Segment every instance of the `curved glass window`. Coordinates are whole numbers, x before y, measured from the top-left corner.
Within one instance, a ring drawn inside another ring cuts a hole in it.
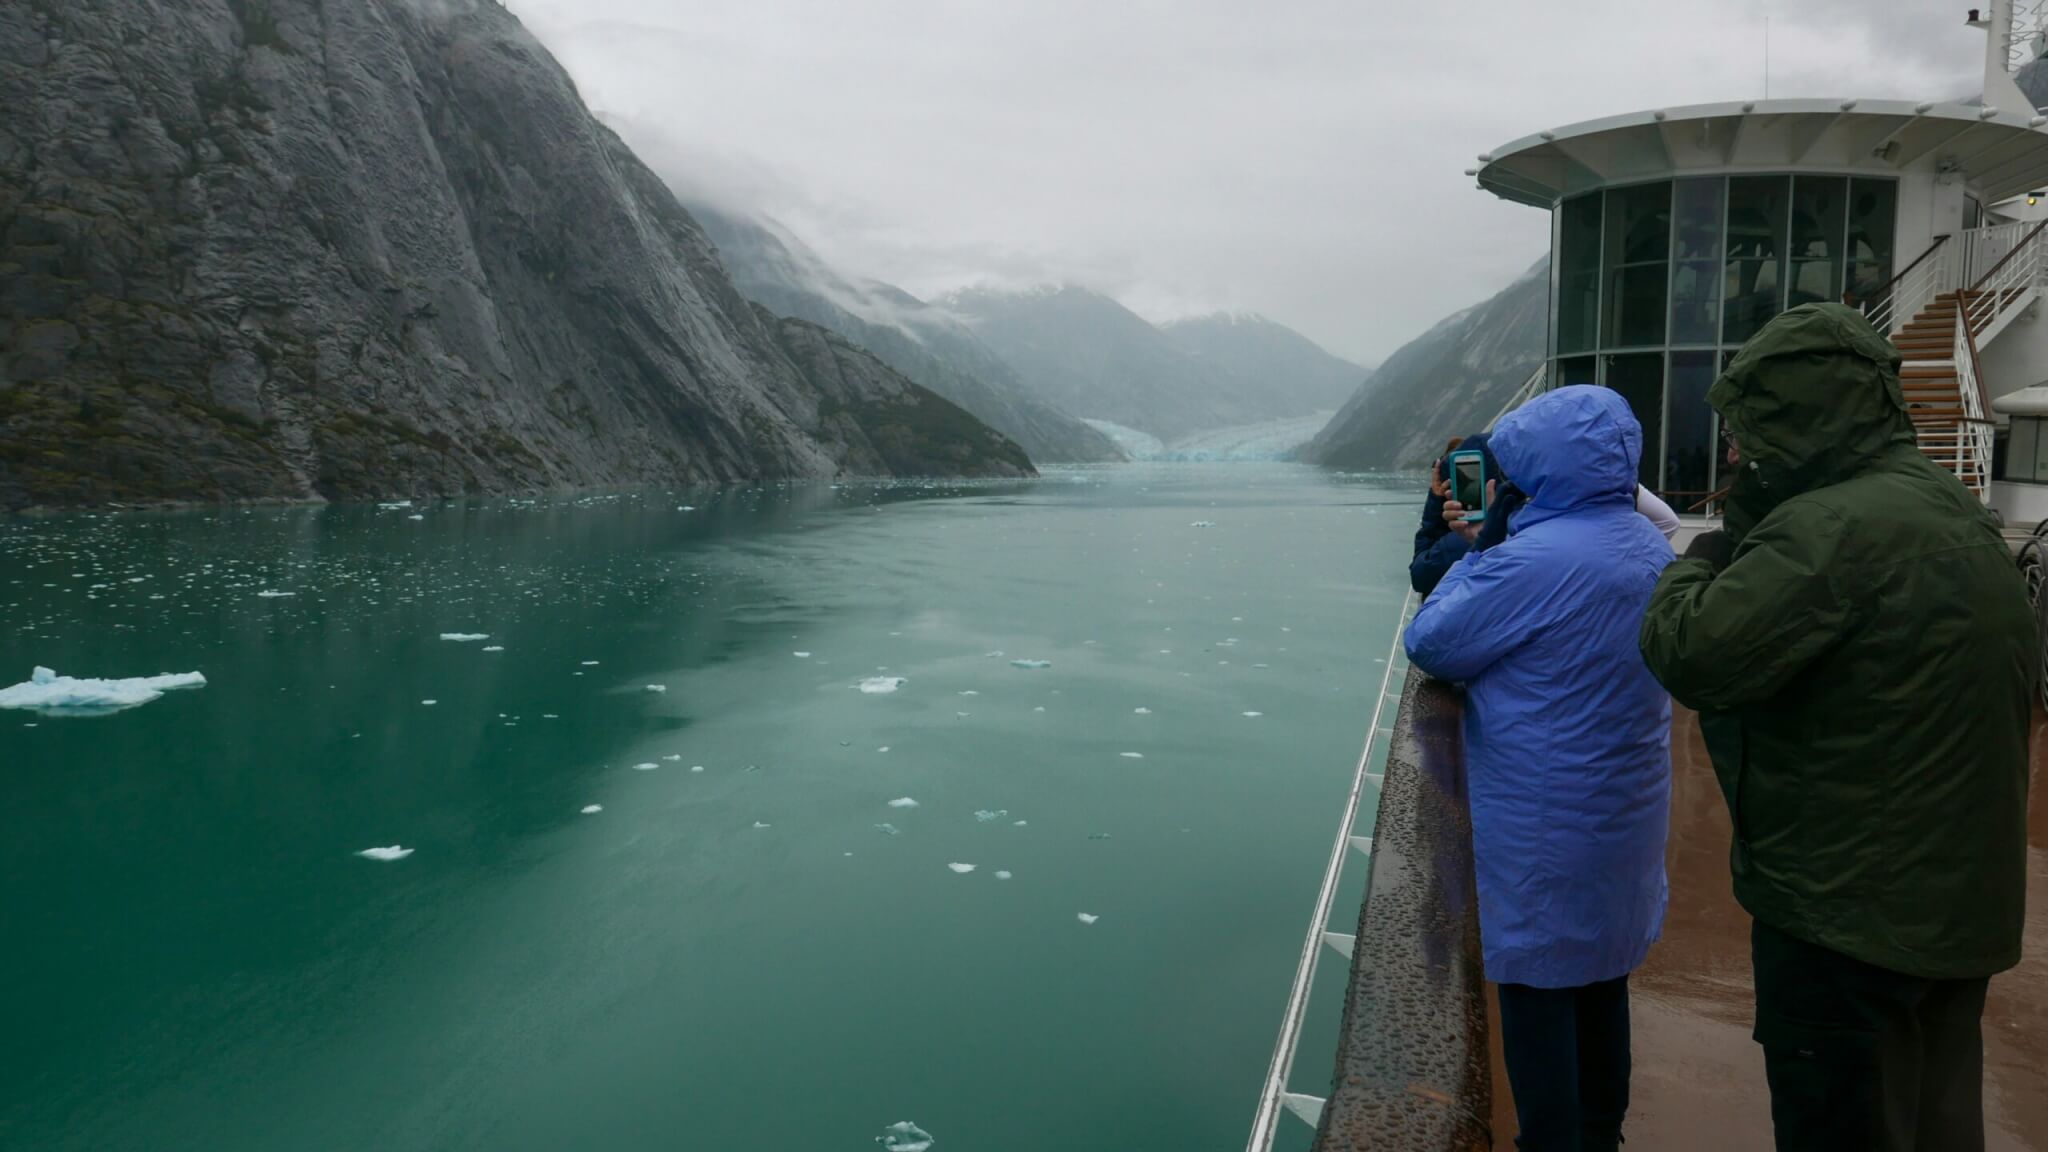
[[[1552,384],[1600,383],[1623,393],[1646,430],[1641,480],[1682,511],[1697,504],[1721,483],[1716,423],[1704,395],[1729,355],[1776,314],[1804,302],[1879,297],[1893,274],[1897,194],[1894,180],[1805,173],[1693,177],[1613,187],[1567,199],[1556,208],[1554,227],[1555,294],[1552,303]]]

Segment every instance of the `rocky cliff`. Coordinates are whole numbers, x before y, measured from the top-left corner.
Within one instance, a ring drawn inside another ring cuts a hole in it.
[[[567,75],[518,21],[492,0],[0,0],[0,406],[0,506],[132,499],[355,498],[646,482],[681,483],[920,471],[1013,476],[1030,470],[1022,453],[958,409],[844,343],[757,311],[733,288],[704,233],[661,182],[587,112]]]
[[[722,261],[741,293],[783,315],[799,317],[840,333],[917,383],[950,400],[1015,441],[1036,461],[1099,462],[1125,458],[1111,439],[1077,419],[1035,398],[1015,372],[954,316],[890,284],[857,279],[837,271],[795,237],[765,221],[730,210],[691,201],[687,206],[718,247]]]
[[[1355,469],[1426,468],[1448,439],[1483,429],[1545,358],[1548,305],[1548,257],[1485,303],[1450,316],[1390,356],[1302,453],[1304,460]]]

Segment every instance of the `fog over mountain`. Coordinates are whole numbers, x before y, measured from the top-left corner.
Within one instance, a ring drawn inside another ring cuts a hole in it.
[[[723,207],[693,201],[690,210],[711,237],[740,292],[776,312],[822,325],[866,348],[908,378],[950,400],[1014,440],[1037,461],[1093,462],[1119,460],[1125,456],[1109,438],[1077,419],[1035,398],[1016,373],[956,317],[888,284],[853,279],[830,267],[799,239],[770,222]]]
[[[1391,355],[1301,454],[1308,461],[1353,469],[1424,468],[1439,454],[1448,438],[1482,430],[1544,360],[1548,309],[1549,261],[1547,255],[1494,297],[1445,318]]]
[[[358,498],[649,482],[674,483],[917,473],[1024,475],[1032,466],[1018,446],[837,336],[750,304],[730,283],[709,240],[664,184],[588,112],[566,72],[506,9],[486,0],[279,0],[162,4],[117,0],[0,0],[0,294],[0,506],[121,499]]]
[[[981,340],[996,351],[1043,400],[1077,416],[1124,426],[1170,442],[1197,432],[1312,414],[1329,408],[1343,392],[1333,382],[1346,374],[1354,384],[1366,371],[1326,354],[1304,338],[1266,320],[1205,320],[1163,331],[1106,295],[1075,286],[1050,286],[1021,292],[982,287],[950,293],[938,303],[967,320]]]

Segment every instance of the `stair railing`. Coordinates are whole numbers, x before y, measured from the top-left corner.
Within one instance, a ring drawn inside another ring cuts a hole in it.
[[[1950,287],[1947,243],[1953,238],[1948,233],[1936,237],[1930,245],[1871,298],[1847,301],[1862,309],[1874,328],[1888,335],[1917,314],[1940,292]]]
[[[1944,429],[1923,429],[1920,436],[1922,449],[1934,448],[1941,453],[1941,458],[1982,501],[1989,502],[1996,427],[1990,416],[1988,395],[1982,379],[1971,311],[1967,303],[1959,308],[1953,350],[1962,415],[1951,432]]]

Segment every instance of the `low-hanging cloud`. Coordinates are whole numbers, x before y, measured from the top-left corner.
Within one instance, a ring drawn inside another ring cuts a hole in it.
[[[587,99],[686,194],[778,218],[837,267],[930,295],[973,283],[1075,282],[1110,292],[1154,318],[1217,309],[1265,312],[1352,358],[1376,360],[1441,317],[1505,285],[1547,246],[1544,214],[1494,200],[1463,175],[1478,153],[1542,128],[1629,110],[1763,95],[1768,22],[1770,95],[1932,98],[1974,91],[1984,43],[1955,10],[1910,0],[1747,0],[1646,5],[1636,0],[1483,0],[1457,5],[1362,5],[1346,0],[1032,0],[757,0],[745,5],[665,0],[509,0],[573,74]]]

